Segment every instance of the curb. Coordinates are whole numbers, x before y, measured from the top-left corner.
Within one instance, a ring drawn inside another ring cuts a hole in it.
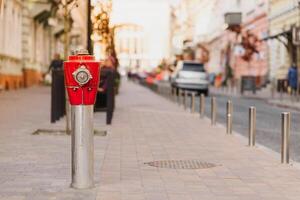
[[[293,109],[297,111],[300,111],[300,107],[298,106],[289,105],[285,104],[279,103],[268,101],[266,101],[269,105],[278,107],[283,108],[289,109]]]
[[[237,98],[250,99],[260,100],[264,101],[268,104],[272,106],[279,107],[279,108],[292,109],[300,112],[300,108],[299,106],[291,105],[284,104],[279,102],[280,103],[274,102],[273,102],[267,99],[268,98],[260,97],[249,96],[237,95],[223,94],[211,92],[212,95],[218,96],[222,96],[231,97],[233,96]]]
[[[211,92],[212,95],[219,96],[233,97],[247,99],[253,99],[260,100],[264,100],[266,101],[267,99],[263,97],[255,96],[250,96],[238,95],[224,94],[213,92]]]

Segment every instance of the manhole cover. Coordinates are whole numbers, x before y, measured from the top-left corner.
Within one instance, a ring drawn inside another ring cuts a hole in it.
[[[34,135],[56,135],[54,136],[63,135],[67,135],[65,130],[60,130],[44,129],[39,129],[35,131],[31,134]],[[94,135],[97,136],[105,136],[107,135],[107,131],[105,130],[94,130]]]
[[[144,163],[150,166],[161,168],[180,169],[204,169],[216,167],[217,165],[210,163],[197,160],[166,160],[162,161],[156,161]]]

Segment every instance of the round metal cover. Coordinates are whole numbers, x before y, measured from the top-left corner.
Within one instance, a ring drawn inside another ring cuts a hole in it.
[[[84,85],[89,82],[92,78],[91,74],[88,69],[84,66],[83,65],[75,71],[73,72],[73,76],[75,80],[78,84],[82,86],[83,85]]]
[[[218,165],[216,165],[212,163],[205,162],[198,160],[164,160],[160,161],[155,161],[144,163],[150,166],[161,168],[180,169],[204,169],[216,167]]]
[[[66,130],[60,130],[44,129],[37,129],[36,131],[31,134],[34,135],[56,135],[54,136],[63,135],[67,135]],[[97,136],[106,136],[108,134],[106,130],[98,130],[94,129],[94,135]]]

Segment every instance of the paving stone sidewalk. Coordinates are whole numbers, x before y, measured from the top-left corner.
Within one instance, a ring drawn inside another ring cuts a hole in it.
[[[64,128],[63,120],[54,126],[49,124],[49,88],[34,88],[27,90],[0,94],[0,108],[1,112],[0,135],[0,199],[27,200],[59,199],[110,200],[224,200],[247,199],[251,200],[262,199],[278,200],[287,199],[300,199],[300,169],[291,165],[280,165],[279,156],[259,147],[251,148],[247,147],[245,140],[235,135],[226,135],[224,127],[220,126],[212,127],[207,119],[199,119],[198,115],[192,115],[168,100],[155,94],[149,90],[133,83],[123,81],[121,90],[117,100],[117,106],[112,126],[104,126],[104,114],[98,112],[95,116],[95,128],[108,130],[108,135],[104,137],[95,137],[95,172],[96,188],[89,190],[76,190],[69,188],[70,178],[70,136],[33,136],[29,134],[38,128]],[[215,164],[216,167],[205,169],[178,169],[158,168],[150,166],[144,163],[162,160],[198,160]]]

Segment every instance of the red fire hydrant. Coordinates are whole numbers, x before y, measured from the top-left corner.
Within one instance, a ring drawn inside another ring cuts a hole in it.
[[[71,131],[72,143],[71,141],[72,149],[72,180],[71,187],[82,189],[94,187],[94,143],[93,138],[94,134],[93,125],[93,109],[96,99],[97,90],[99,85],[100,69],[100,62],[95,61],[94,56],[89,55],[88,50],[78,50],[75,55],[69,56],[68,61],[64,62],[64,71],[66,88],[71,106]]]

